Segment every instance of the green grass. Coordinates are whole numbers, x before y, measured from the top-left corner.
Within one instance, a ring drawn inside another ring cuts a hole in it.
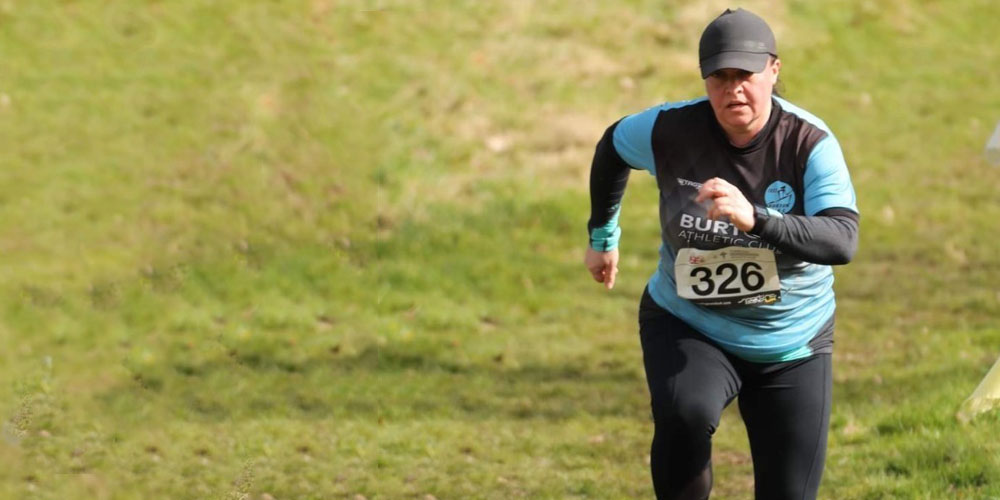
[[[590,155],[604,128],[623,114],[702,93],[694,54],[700,29],[722,5],[638,1],[576,5],[554,2],[186,2],[8,2],[0,6],[0,249],[1,402],[0,496],[14,498],[651,498],[647,462],[651,425],[635,319],[638,297],[657,259],[656,185],[644,174],[633,175],[624,206],[621,275],[612,293],[593,283],[582,266]],[[786,97],[825,119],[843,144],[863,211],[861,248],[854,263],[837,270],[838,315],[833,416],[822,498],[1000,498],[1000,418],[993,412],[963,426],[953,416],[999,354],[1000,266],[995,240],[1000,172],[982,161],[982,147],[1000,116],[993,21],[1000,11],[992,2],[836,1],[750,2],[778,31]],[[753,470],[738,413],[729,409],[715,438],[716,497],[751,498]]]

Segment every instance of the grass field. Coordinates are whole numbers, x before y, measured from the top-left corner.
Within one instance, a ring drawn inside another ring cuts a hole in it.
[[[647,461],[651,426],[635,318],[639,295],[655,265],[658,236],[655,183],[646,175],[633,174],[624,207],[621,274],[611,293],[592,282],[583,267],[589,159],[604,127],[628,112],[702,94],[695,55],[699,31],[725,5],[718,2],[436,2],[236,1],[0,1],[0,246],[3,438],[0,443],[0,498],[448,499],[455,498],[651,498]],[[833,0],[744,3],[767,18],[779,36],[785,97],[825,119],[844,147],[862,210],[861,247],[853,263],[837,270],[838,316],[833,417],[822,499],[1000,498],[1000,413],[960,424],[953,415],[1000,354],[1000,254],[995,234],[1000,216],[1000,171],[982,161],[983,146],[1000,117],[1000,57],[994,25],[1000,6],[988,0],[946,2]],[[752,466],[739,414],[729,409],[715,439],[715,498],[752,498]]]

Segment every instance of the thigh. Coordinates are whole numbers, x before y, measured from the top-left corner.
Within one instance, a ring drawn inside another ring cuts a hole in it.
[[[704,422],[709,435],[715,430],[722,411],[740,390],[740,380],[729,359],[720,348],[682,321],[658,306],[645,294],[640,310],[640,332],[646,376],[655,420],[661,422],[679,418],[684,422]]]
[[[756,497],[771,499],[798,498],[815,498],[824,466],[831,401],[832,378],[831,355],[819,354],[806,359],[772,365],[751,375],[743,373],[744,384],[739,397],[739,407],[748,432],[754,466]]]

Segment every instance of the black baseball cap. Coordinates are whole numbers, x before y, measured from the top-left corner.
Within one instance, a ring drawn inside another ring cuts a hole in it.
[[[706,78],[715,71],[726,68],[735,68],[758,73],[766,67],[769,57],[777,54],[775,38],[767,23],[760,17],[746,10],[739,8],[735,10],[728,9],[708,25],[702,34],[699,45],[699,56],[702,78]]]

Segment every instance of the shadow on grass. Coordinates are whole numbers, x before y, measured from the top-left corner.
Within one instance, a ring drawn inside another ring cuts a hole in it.
[[[383,348],[368,350],[342,364],[345,374],[374,374],[381,381],[379,411],[386,417],[411,417],[437,415],[455,418],[569,419],[586,415],[600,417],[648,414],[648,397],[641,365],[631,366],[617,359],[601,361],[583,358],[567,359],[551,363],[530,362],[516,363],[497,356],[487,361],[464,363],[446,357]]]
[[[505,418],[562,420],[584,416],[648,416],[648,396],[641,366],[629,366],[617,360],[602,361],[571,359],[549,364],[534,362],[515,365],[499,357],[472,363],[461,363],[442,353],[413,352],[398,348],[371,347],[354,356],[340,356],[329,352],[298,360],[257,356],[234,356],[208,359],[200,362],[168,360],[132,372],[132,380],[123,380],[96,397],[108,411],[138,415],[149,411],[150,404],[182,418],[206,419],[213,421],[264,417],[359,419],[436,418],[463,419]]]

